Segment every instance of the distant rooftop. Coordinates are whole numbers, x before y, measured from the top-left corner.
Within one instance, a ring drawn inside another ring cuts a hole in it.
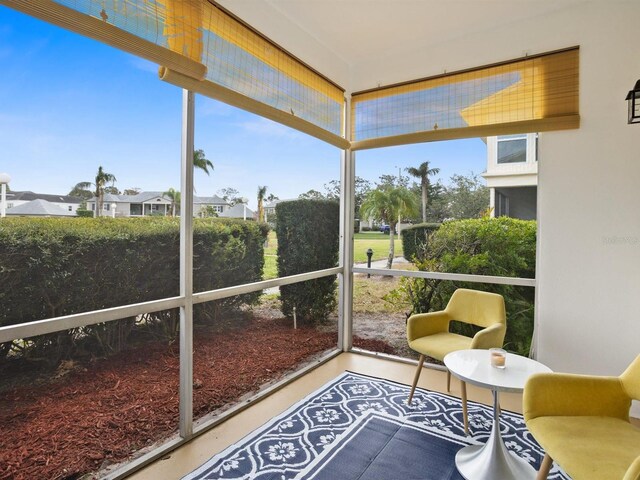
[[[66,195],[44,194],[32,192],[33,191],[12,191],[7,193],[7,201],[12,201],[16,200],[29,201],[40,199],[49,202],[80,204],[83,200],[78,197]]]
[[[144,203],[156,198],[162,198],[167,201],[171,199],[165,195],[165,192],[159,191],[145,191],[134,195],[126,195],[122,194],[118,195],[110,194],[104,194],[104,203]],[[194,195],[194,204],[217,204],[224,205],[229,204],[225,200],[215,195],[206,197],[199,197]],[[97,201],[95,196],[88,201],[93,202]]]
[[[75,212],[68,211],[54,204],[42,199],[35,199],[21,205],[18,205],[6,210],[6,215],[19,216],[76,216]]]

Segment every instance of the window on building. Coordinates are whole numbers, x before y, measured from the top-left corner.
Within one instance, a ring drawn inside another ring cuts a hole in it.
[[[511,135],[509,136],[500,136],[497,140],[497,164],[520,163],[525,163],[527,159],[527,135]]]
[[[13,207],[13,203],[11,202],[9,203],[7,203],[7,209],[11,208]]]
[[[72,205],[68,206],[68,211],[72,211],[72,206],[70,206]]]
[[[218,213],[222,213],[224,211],[224,207],[221,205],[214,205],[214,211]]]
[[[108,211],[110,210],[110,204],[106,203],[103,206],[103,210]]]

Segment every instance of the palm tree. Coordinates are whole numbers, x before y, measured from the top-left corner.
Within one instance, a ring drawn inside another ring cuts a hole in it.
[[[96,216],[101,216],[104,202],[105,187],[108,182],[112,184],[116,181],[116,177],[112,174],[108,173],[104,171],[102,166],[99,166],[99,168],[95,178],[95,195],[97,199]]]
[[[390,241],[389,254],[387,262],[387,268],[391,269],[394,256],[394,230],[402,214],[408,216],[417,214],[418,208],[415,195],[410,191],[403,187],[389,187],[379,188],[368,192],[360,208],[361,215],[365,218],[374,218],[379,219],[390,226]]]
[[[179,209],[180,207],[181,193],[173,188],[169,188],[163,195],[167,197],[171,200],[171,216],[175,216],[176,212],[176,208]]]
[[[214,166],[212,162],[206,158],[205,153],[202,149],[194,150],[193,159],[193,163],[194,167],[202,170],[208,175],[210,174],[209,169],[213,170]]]
[[[428,198],[429,176],[438,174],[440,170],[439,168],[429,168],[429,161],[424,161],[418,168],[412,167],[405,169],[409,174],[417,178],[420,178],[421,186],[422,212],[422,220],[425,224],[427,221],[427,217],[426,215],[428,202]]]
[[[260,222],[264,222],[264,201],[267,189],[267,186],[258,186],[257,196],[258,216],[258,221]]]

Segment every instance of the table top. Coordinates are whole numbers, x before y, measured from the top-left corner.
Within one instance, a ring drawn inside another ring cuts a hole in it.
[[[461,350],[450,353],[444,357],[444,364],[454,376],[470,384],[498,391],[519,393],[523,391],[526,382],[529,376],[535,373],[548,373],[552,370],[538,361],[507,352],[505,368],[501,369],[491,366],[490,357],[490,350],[477,350]]]

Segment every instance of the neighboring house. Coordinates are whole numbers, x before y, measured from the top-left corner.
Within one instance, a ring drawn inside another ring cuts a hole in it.
[[[254,219],[255,213],[244,204],[239,203],[227,209],[221,213],[219,213],[219,217],[224,218],[239,218],[247,220],[248,219]]]
[[[27,216],[50,217],[75,217],[77,212],[62,208],[58,205],[42,199],[35,199],[7,209],[5,214],[8,216]]]
[[[141,192],[135,195],[123,195],[105,194],[103,206],[103,216],[122,217],[137,217],[153,215],[160,215],[164,216],[172,214],[172,200],[163,192],[151,191],[149,192]],[[205,208],[211,206],[219,215],[229,208],[229,204],[221,198],[214,195],[211,197],[200,197],[194,196],[193,209],[194,207],[194,216],[199,216],[200,211]],[[94,197],[87,201],[87,209],[95,212],[97,201],[98,198]],[[177,205],[175,215],[179,214]]]
[[[194,212],[194,216],[200,216],[200,212],[208,207],[212,207],[213,209],[219,216],[226,211],[232,207],[224,200],[215,195],[210,197],[200,197],[194,196],[193,207]]]
[[[31,191],[11,191],[6,193],[7,209],[7,214],[13,208],[26,204],[35,200],[43,200],[60,208],[65,211],[75,215],[76,210],[81,206],[82,199],[74,196],[35,193]]]
[[[269,221],[269,217],[274,217],[276,213],[276,208],[277,204],[283,201],[285,201],[277,199],[279,200],[274,200],[270,202],[266,202],[263,207],[265,213],[265,217],[264,221],[267,222]]]
[[[490,192],[490,199],[491,217],[506,216],[527,220],[536,219],[537,203],[537,175],[538,171],[537,156],[537,133],[491,137],[487,137],[487,170],[482,176],[486,179]]]

